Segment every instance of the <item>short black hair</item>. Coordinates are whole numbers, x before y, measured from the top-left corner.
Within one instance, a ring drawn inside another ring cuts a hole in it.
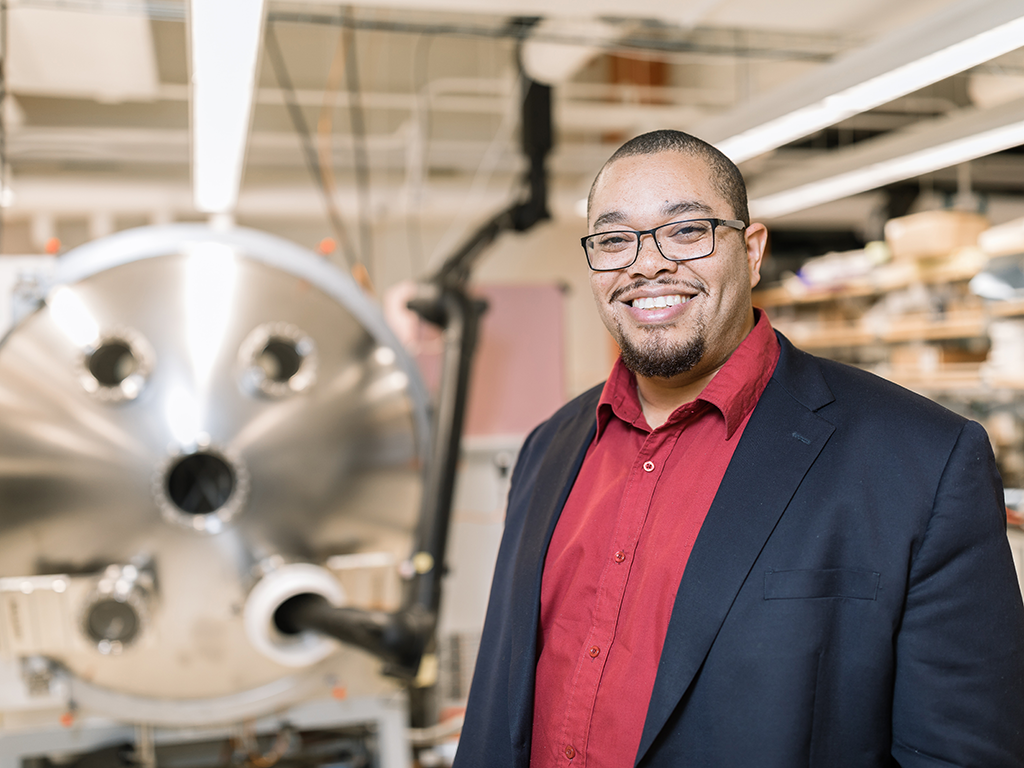
[[[719,192],[732,207],[734,216],[749,226],[746,184],[740,171],[732,161],[714,146],[698,138],[678,130],[662,129],[640,135],[624,143],[606,162],[592,184],[588,199],[588,215],[597,183],[606,168],[619,159],[631,156],[655,154],[668,151],[673,151],[702,158],[712,171],[712,182]]]

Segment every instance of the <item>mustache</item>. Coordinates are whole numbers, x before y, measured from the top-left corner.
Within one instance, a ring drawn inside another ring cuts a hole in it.
[[[609,303],[616,302],[624,294],[634,291],[652,287],[674,287],[687,288],[689,293],[700,294],[707,294],[707,288],[702,282],[693,280],[666,279],[662,278],[655,280],[638,279],[629,284],[616,289],[609,297]]]

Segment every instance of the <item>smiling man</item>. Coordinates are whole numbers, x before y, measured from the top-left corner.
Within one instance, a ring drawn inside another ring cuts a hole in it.
[[[627,766],[719,766],[723,768],[1024,766],[1024,611],[1006,538],[1002,493],[988,441],[979,426],[871,375],[796,350],[750,302],[768,237],[763,225],[748,223],[745,186],[737,168],[712,146],[679,131],[659,131],[634,138],[613,155],[592,185],[588,235],[582,239],[597,310],[622,351],[606,383],[572,401],[528,437],[513,476],[506,521],[456,768],[621,768]]]

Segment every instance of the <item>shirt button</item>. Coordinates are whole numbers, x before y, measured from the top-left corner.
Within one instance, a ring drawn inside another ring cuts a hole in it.
[[[618,550],[614,555],[614,559],[616,563],[621,563],[625,561],[626,557],[626,553],[622,550]]]
[[[655,469],[655,465],[652,461],[648,460],[648,461],[644,463],[643,468],[646,472],[650,472]]]
[[[598,646],[592,646],[589,650],[589,654],[592,658],[596,658],[600,654],[600,650]]]
[[[576,750],[571,746],[566,746],[564,749],[564,753],[567,759],[572,760],[576,755]]]

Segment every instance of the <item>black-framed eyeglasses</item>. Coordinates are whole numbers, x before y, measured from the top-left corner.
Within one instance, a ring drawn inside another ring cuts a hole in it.
[[[650,234],[662,256],[669,260],[679,262],[703,258],[712,254],[715,249],[715,229],[722,226],[741,231],[747,228],[741,220],[727,220],[715,218],[705,218],[672,222],[645,231],[623,230],[597,233],[580,238],[591,270],[596,271],[612,271],[627,268],[638,259],[643,235]]]

